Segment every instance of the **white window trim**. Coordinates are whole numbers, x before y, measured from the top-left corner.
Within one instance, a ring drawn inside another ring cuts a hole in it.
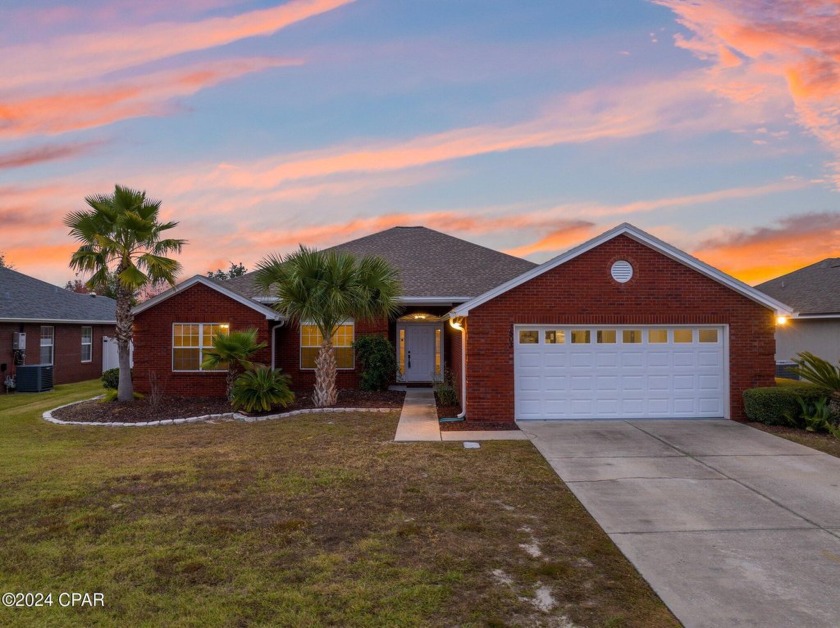
[[[39,333],[39,363],[44,364],[55,365],[55,327],[50,325],[48,326],[41,325]],[[42,349],[46,346],[50,346],[50,360],[48,364],[41,361]],[[43,345],[43,329],[50,329],[50,345]]]
[[[299,345],[299,352],[298,369],[301,371],[315,371],[316,367],[305,367],[302,365],[303,353],[303,348],[314,348],[313,346],[307,345],[306,347],[302,344],[303,326],[314,326],[315,322],[303,321],[299,325],[298,333]],[[356,328],[354,319],[348,319],[338,324],[338,326],[348,325],[352,325],[352,340],[349,348],[353,351],[353,367],[337,367],[337,371],[351,371],[355,370],[355,350],[354,345],[356,337]]]
[[[222,373],[227,371],[225,370],[185,369],[175,369],[174,360],[174,352],[176,348],[174,344],[174,329],[175,325],[199,325],[199,339],[203,338],[203,327],[206,325],[216,325],[218,326],[227,325],[230,332],[230,323],[224,322],[196,322],[178,321],[172,323],[170,336],[171,356],[171,371],[175,373]],[[177,347],[181,349],[193,349],[197,348],[199,351],[199,364],[203,363],[203,355],[205,348],[201,346],[196,347]]]
[[[91,363],[93,360],[93,326],[81,326],[81,348],[82,352],[81,357],[81,363]],[[84,348],[89,346],[89,353],[90,357],[88,359],[84,359]],[[89,341],[87,344],[85,341],[85,330],[90,330]]]

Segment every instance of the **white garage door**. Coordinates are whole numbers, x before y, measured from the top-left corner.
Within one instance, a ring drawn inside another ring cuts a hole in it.
[[[728,414],[725,410],[728,385],[725,374],[726,328],[713,326],[652,327],[585,327],[516,325],[514,329],[515,411],[517,420],[542,419],[705,418],[721,418]]]

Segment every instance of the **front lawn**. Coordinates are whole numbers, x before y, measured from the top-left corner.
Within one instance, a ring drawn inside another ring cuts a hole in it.
[[[0,624],[6,626],[59,625],[518,625],[677,626],[677,622],[528,442],[484,442],[479,450],[466,450],[458,443],[393,443],[398,414],[318,414],[258,423],[220,422],[156,428],[65,427],[48,424],[39,418],[44,410],[100,392],[98,381],[40,394],[0,396],[0,592],[103,592],[105,608],[0,608]]]

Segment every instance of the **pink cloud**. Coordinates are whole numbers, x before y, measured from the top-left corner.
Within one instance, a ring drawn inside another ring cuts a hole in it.
[[[677,44],[712,64],[711,74],[721,94],[741,102],[768,95],[784,98],[794,109],[799,123],[826,146],[837,158],[828,166],[833,170],[835,185],[840,188],[840,29],[840,4],[835,0],[808,0],[767,3],[749,0],[650,0],[672,10],[680,23],[691,32],[691,37],[677,36]]]
[[[282,5],[228,17],[215,17],[192,22],[158,22],[106,32],[64,36],[42,43],[25,44],[0,49],[0,58],[7,60],[0,68],[0,84],[5,90],[40,84],[73,83],[189,52],[213,48],[246,38],[270,35],[286,27],[351,3],[354,0],[293,0]],[[62,50],[61,63],[56,63],[55,50]]]
[[[360,142],[311,151],[241,163],[222,163],[208,173],[195,171],[184,175],[172,183],[174,190],[180,192],[198,187],[261,190],[276,188],[286,182],[349,173],[389,172],[493,153],[560,145],[632,138],[656,132],[666,132],[690,134],[749,126],[774,112],[772,101],[764,101],[747,107],[724,100],[707,89],[707,76],[688,74],[673,80],[620,86],[583,92],[558,99],[537,116],[515,124],[474,126],[388,142]]]
[[[168,102],[175,98],[187,96],[225,81],[265,69],[300,64],[297,60],[261,58],[231,60],[154,73],[139,77],[97,86],[5,100],[0,106],[0,137],[13,138],[44,134],[55,134],[106,125],[129,118],[151,115],[159,115],[168,111]]]
[[[827,257],[837,256],[837,243],[840,239],[840,212],[803,213],[785,218],[768,227],[745,229],[723,229],[720,234],[704,240],[694,247],[693,254],[713,265],[724,270],[749,283],[760,283]]]
[[[68,144],[40,146],[36,148],[26,149],[0,154],[0,170],[19,168],[42,163],[72,158],[92,152],[101,143],[97,142],[82,142]]]

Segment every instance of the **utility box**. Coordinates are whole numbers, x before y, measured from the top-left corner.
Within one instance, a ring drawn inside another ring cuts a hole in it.
[[[18,332],[13,332],[13,338],[12,349],[14,350],[25,351],[26,347],[26,333]]]
[[[43,365],[21,365],[16,368],[16,390],[19,392],[41,392],[53,389],[53,366],[45,364]]]

